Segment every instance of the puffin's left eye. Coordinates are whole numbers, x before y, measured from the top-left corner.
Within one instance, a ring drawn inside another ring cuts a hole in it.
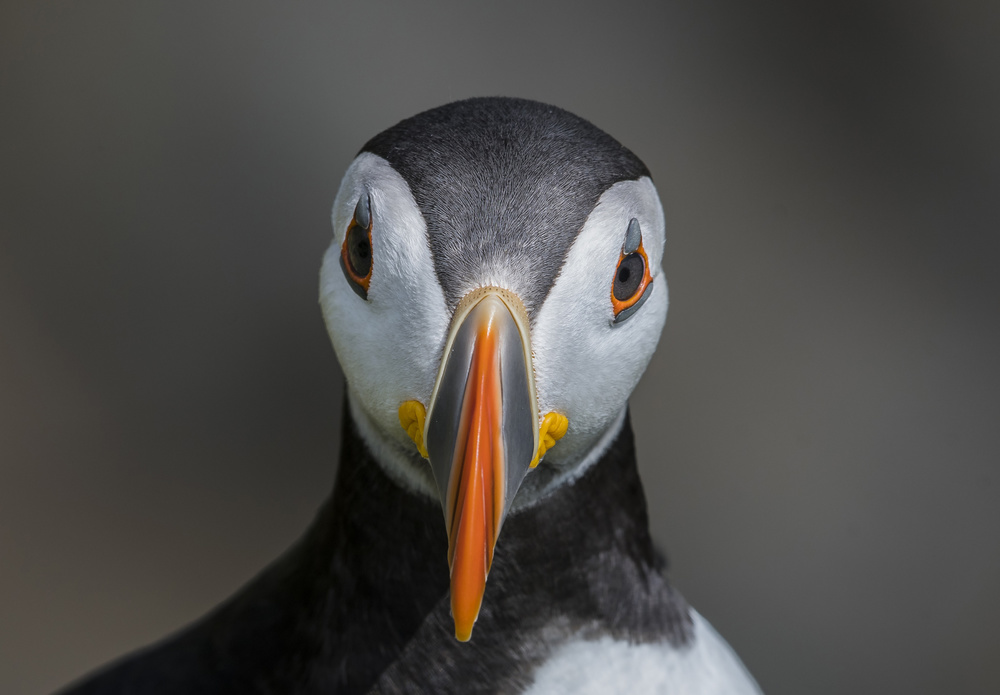
[[[341,252],[341,266],[351,288],[363,299],[367,299],[373,265],[373,252],[371,235],[372,223],[370,196],[364,193],[358,201],[353,218],[346,233]]]
[[[615,316],[614,323],[619,324],[635,314],[648,296],[652,282],[647,255],[643,247],[640,226],[637,219],[632,218],[629,223],[612,284],[611,298]]]

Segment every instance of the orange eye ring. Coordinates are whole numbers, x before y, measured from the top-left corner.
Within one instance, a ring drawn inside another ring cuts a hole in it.
[[[650,273],[650,264],[641,240],[637,249],[626,255],[624,245],[621,251],[610,293],[616,323],[623,321],[631,316],[645,300],[648,288],[652,283],[653,279]],[[641,273],[638,283],[635,282],[635,276]],[[641,269],[637,266],[641,263]]]
[[[353,290],[363,299],[367,299],[373,269],[372,218],[368,196],[363,196],[357,206],[344,238],[341,250],[340,263],[345,276]]]

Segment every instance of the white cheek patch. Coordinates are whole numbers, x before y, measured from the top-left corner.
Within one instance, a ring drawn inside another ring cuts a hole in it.
[[[668,302],[667,284],[661,267],[664,244],[664,214],[652,180],[646,177],[634,181],[620,182],[604,192],[570,250],[559,275],[534,322],[532,339],[540,412],[558,411],[569,418],[569,430],[546,456],[545,463],[559,465],[578,463],[585,457],[595,461],[601,452],[591,451],[620,415],[654,351],[665,320]],[[612,283],[630,219],[635,218],[639,222],[653,280],[649,298],[633,317],[616,325],[611,300]]]
[[[413,475],[414,460],[420,462],[413,445],[398,422],[398,408],[403,401],[416,399],[428,404],[449,320],[444,297],[436,276],[427,237],[425,222],[405,181],[383,158],[364,152],[348,168],[335,201],[332,214],[334,238],[323,260],[320,285],[320,301],[330,337],[351,391],[351,404],[359,424],[370,447],[379,449],[380,458],[397,459],[383,461],[405,477]],[[357,201],[365,193],[371,196],[373,267],[367,302],[349,287],[340,265],[341,247]],[[425,479],[407,481],[414,487],[424,488]]]
[[[325,256],[321,273],[320,300],[330,337],[348,382],[352,412],[365,440],[393,476],[407,486],[433,496],[436,492],[429,472],[397,419],[400,403],[413,399],[429,404],[450,319],[443,291],[438,283],[423,218],[405,181],[384,159],[366,152],[357,158],[346,173],[333,207],[334,238]],[[569,251],[561,272],[533,323],[532,340],[540,415],[553,410],[569,417],[569,431],[545,457],[545,464],[565,465],[598,458],[601,452],[592,449],[612,439],[604,435],[619,420],[628,398],[653,354],[667,311],[667,286],[660,266],[664,239],[664,216],[654,186],[648,178],[616,184],[604,193]],[[654,282],[645,305],[630,319],[615,326],[610,294],[619,255],[631,218],[638,219]],[[371,195],[373,267],[367,302],[351,289],[340,266],[340,250],[359,197]],[[496,286],[508,285],[497,277]]]

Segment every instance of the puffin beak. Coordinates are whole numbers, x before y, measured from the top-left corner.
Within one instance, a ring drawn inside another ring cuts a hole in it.
[[[426,421],[424,439],[441,498],[449,540],[448,555],[451,574],[451,605],[457,640],[468,641],[479,613],[496,540],[511,503],[538,450],[539,430],[527,313],[517,295],[498,288],[483,288],[467,295],[456,309]]]

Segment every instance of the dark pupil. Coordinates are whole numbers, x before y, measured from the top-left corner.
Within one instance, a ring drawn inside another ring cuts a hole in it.
[[[625,257],[620,263],[614,280],[613,293],[617,300],[624,301],[633,297],[640,285],[644,275],[644,261],[640,253],[632,253]]]
[[[348,257],[352,272],[360,278],[366,277],[370,271],[372,262],[371,257],[371,249],[367,234],[367,230],[357,225],[352,225],[348,233]]]

